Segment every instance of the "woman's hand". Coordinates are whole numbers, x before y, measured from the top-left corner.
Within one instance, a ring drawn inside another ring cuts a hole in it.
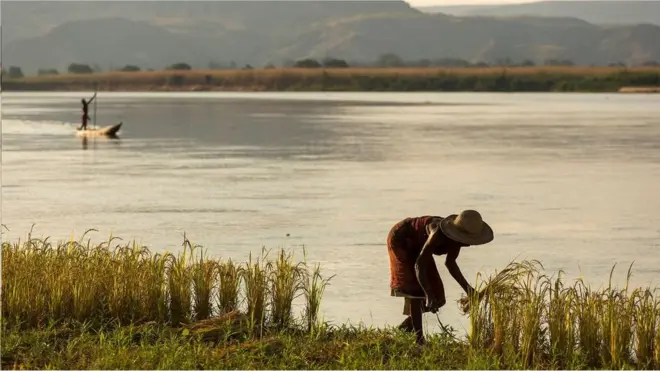
[[[471,304],[471,298],[472,297],[463,295],[459,301],[460,308],[464,314],[466,314],[470,312]],[[471,292],[471,296],[476,294],[476,298],[477,302],[478,303],[482,301],[486,294],[486,290],[485,289],[477,293],[474,291]]]
[[[433,295],[427,295],[426,300],[426,308],[433,313],[435,313],[442,307],[446,304],[446,300],[443,298],[438,298]]]

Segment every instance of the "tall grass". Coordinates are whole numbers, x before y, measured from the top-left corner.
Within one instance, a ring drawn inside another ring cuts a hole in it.
[[[154,322],[176,327],[238,312],[245,313],[252,323],[254,329],[266,326],[284,328],[294,326],[293,302],[307,286],[308,267],[306,261],[294,263],[293,255],[282,250],[274,262],[268,261],[265,253],[242,264],[210,258],[200,246],[194,245],[184,236],[183,248],[178,254],[166,253],[153,253],[146,247],[133,243],[111,245],[116,237],[95,246],[88,241],[66,241],[55,244],[47,239],[39,240],[28,235],[28,240],[2,244],[2,316],[4,324],[24,329],[41,328],[54,323],[83,322],[98,326],[114,323],[118,326]],[[315,285],[327,285],[330,279],[323,278],[316,267],[314,271]],[[316,289],[313,300],[320,302],[322,292]],[[319,306],[302,310],[316,313]]]
[[[205,250],[185,239],[181,252],[156,254],[136,243],[119,243],[112,247],[115,237],[98,245],[74,240],[56,243],[27,236],[28,240],[2,244],[2,325],[18,332],[48,329],[58,324],[79,323],[99,328],[149,325],[174,326],[176,331],[196,332],[204,340],[227,341],[238,332],[251,339],[255,336],[299,336],[301,330],[313,334],[309,341],[320,341],[329,336],[326,326],[318,320],[322,297],[330,279],[321,275],[320,265],[308,266],[305,259],[297,263],[292,254],[281,250],[272,261],[266,252],[243,263],[209,258]],[[464,349],[465,368],[559,368],[660,369],[660,297],[654,288],[630,288],[631,265],[624,288],[615,287],[612,283],[613,267],[608,286],[596,290],[580,279],[568,285],[561,271],[556,277],[547,275],[539,261],[511,262],[504,270],[486,278],[478,277],[476,287],[484,294],[462,299],[464,313],[470,315],[470,329],[465,340],[452,340],[457,348]],[[301,318],[295,316],[294,303],[299,296],[304,298]],[[386,337],[375,339],[376,347],[389,341]],[[382,368],[390,361],[382,360]]]
[[[658,342],[660,317],[660,300],[656,290],[640,288],[630,291],[629,284],[632,265],[629,270],[625,287],[616,289],[611,283],[603,290],[594,290],[579,279],[571,286],[565,287],[560,274],[555,278],[543,274],[541,264],[537,262],[510,263],[506,269],[480,282],[485,298],[480,302],[476,297],[463,299],[464,312],[470,315],[471,331],[468,336],[471,357],[476,360],[488,355],[499,367],[514,368],[530,368],[538,366],[552,368],[604,368],[617,369],[633,367],[649,369],[660,367],[658,356],[660,346]]]
[[[2,81],[6,90],[59,90],[92,89],[96,86],[101,90],[113,91],[134,90],[216,90],[325,91],[616,91],[623,87],[660,87],[660,67],[489,67],[485,68],[367,68],[321,69],[291,68],[239,70],[218,70],[111,72],[91,74],[73,74],[47,75]]]

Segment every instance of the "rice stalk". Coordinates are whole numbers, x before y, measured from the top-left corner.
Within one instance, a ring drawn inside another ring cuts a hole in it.
[[[270,273],[271,301],[271,318],[275,326],[282,329],[290,327],[292,316],[292,303],[297,298],[302,287],[303,263],[293,264],[292,262],[293,254],[286,254],[284,250],[280,250],[273,269]]]
[[[654,292],[647,288],[644,290],[638,288],[631,295],[634,301],[633,306],[634,310],[633,314],[635,346],[634,345],[637,368],[644,369],[651,369],[654,365],[654,349],[658,347],[656,340],[656,334],[660,331],[657,304],[654,297]]]
[[[272,264],[265,260],[267,254],[263,254],[265,250],[262,250],[262,257],[257,259],[252,264],[252,254],[250,253],[248,261],[245,268],[242,272],[245,286],[245,295],[247,303],[247,315],[249,322],[249,326],[251,330],[257,329],[263,329],[266,319],[266,310],[268,290],[268,275],[272,268]]]
[[[577,345],[575,333],[575,325],[573,317],[573,308],[575,297],[575,292],[569,288],[565,288],[561,279],[562,271],[560,271],[554,283],[551,283],[548,291],[549,301],[547,308],[546,318],[548,323],[549,349],[554,365],[562,369],[566,368],[574,357],[574,352]]]
[[[586,363],[587,367],[596,367],[600,362],[600,350],[603,342],[599,322],[602,316],[601,312],[602,304],[602,294],[592,291],[580,278],[573,288],[576,299],[574,303],[574,313],[576,313],[577,319],[579,346],[580,353]]]
[[[604,310],[600,321],[603,340],[602,357],[602,363],[613,368],[620,368],[629,363],[630,363],[630,352],[632,336],[632,330],[633,308],[634,300],[629,300],[626,293],[631,275],[632,264],[628,271],[626,288],[622,290],[618,290],[612,287],[612,277],[616,264],[615,264],[610,273],[610,279],[608,288],[604,291]]]
[[[654,349],[654,363],[653,367],[656,369],[660,368],[660,297],[657,297],[655,303],[655,324],[656,328],[655,331],[655,335],[653,343]]]
[[[238,309],[239,301],[239,295],[241,280],[243,269],[237,264],[233,263],[231,259],[226,262],[218,262],[218,269],[219,287],[218,289],[217,298],[219,313],[221,315],[233,312]]]
[[[183,250],[177,257],[172,256],[167,267],[169,296],[170,322],[173,326],[178,326],[189,322],[191,317],[191,298],[192,280],[191,273],[189,269],[189,261],[194,249],[188,240],[184,237]]]
[[[193,302],[194,317],[197,322],[211,317],[213,313],[213,292],[216,288],[217,270],[217,262],[206,259],[204,254],[204,250],[200,249],[199,259],[191,266],[192,273],[193,291],[194,304]]]
[[[305,297],[305,307],[303,316],[308,331],[312,332],[319,327],[318,316],[320,309],[321,300],[324,292],[330,281],[335,275],[333,275],[327,278],[323,278],[320,272],[320,264],[315,264],[311,273],[305,268],[303,290]],[[306,262],[304,267],[307,267]]]

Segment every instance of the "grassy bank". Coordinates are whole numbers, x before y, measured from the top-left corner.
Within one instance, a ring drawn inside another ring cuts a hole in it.
[[[92,74],[37,76],[3,80],[3,91],[91,91],[96,85],[100,91],[438,91],[567,92],[616,92],[623,88],[660,86],[660,67],[623,68],[619,67],[516,67],[512,68],[491,67],[483,68],[382,68],[310,69],[295,68],[283,69],[219,70],[129,72],[112,72]]]
[[[478,287],[488,292],[483,301],[462,301],[471,325],[468,335],[449,329],[431,337],[426,347],[417,348],[412,335],[392,329],[369,329],[362,327],[331,326],[318,319],[323,292],[331,277],[323,277],[319,266],[296,260],[285,251],[253,257],[246,262],[207,258],[203,250],[185,241],[180,253],[152,253],[147,247],[111,240],[94,246],[89,240],[53,243],[32,238],[2,245],[2,368],[110,368],[333,369],[375,369],[544,368],[549,369],[618,368],[660,368],[660,296],[650,288],[607,287],[596,291],[579,280],[567,286],[561,276],[548,277],[538,262],[513,263],[497,274],[479,280]],[[292,304],[298,300],[302,303],[303,311],[297,316]]]

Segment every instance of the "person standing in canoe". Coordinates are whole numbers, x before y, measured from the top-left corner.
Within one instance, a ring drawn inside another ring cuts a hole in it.
[[[422,326],[422,312],[436,312],[446,303],[444,287],[434,260],[433,255],[446,255],[445,265],[450,273],[470,298],[476,290],[470,286],[464,277],[456,261],[462,247],[490,243],[494,237],[493,231],[489,225],[483,221],[482,216],[476,210],[465,210],[458,215],[454,214],[446,217],[430,216],[407,218],[394,225],[388,233],[387,242],[390,265],[390,279],[391,296],[404,298],[403,314],[407,316],[398,328],[417,334],[417,344],[425,344]],[[479,298],[483,297],[484,292],[479,292]]]
[[[93,96],[89,100],[81,99],[83,115],[82,113],[82,125],[79,130],[86,130],[87,126],[87,122],[89,119],[88,111],[89,107],[89,105],[95,98],[97,94],[96,91]]]

